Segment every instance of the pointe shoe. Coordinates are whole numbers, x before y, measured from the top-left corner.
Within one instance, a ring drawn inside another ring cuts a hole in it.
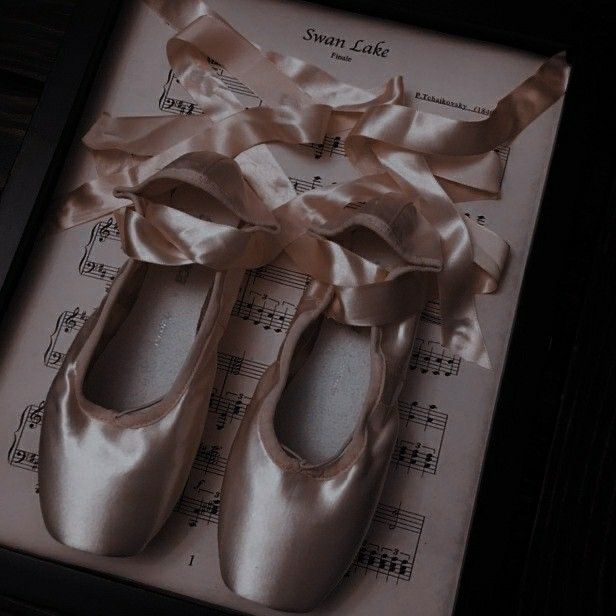
[[[231,449],[222,488],[218,531],[221,574],[225,583],[235,594],[274,609],[297,612],[311,611],[335,588],[351,565],[369,527],[382,490],[398,432],[398,396],[403,385],[421,310],[393,322],[352,329],[337,312],[338,325],[329,318],[340,300],[338,288],[313,280],[305,291],[276,361],[268,368],[257,387]],[[405,275],[414,282],[415,306],[423,306],[431,290],[438,267],[438,240],[433,236],[427,259],[420,255],[414,270]],[[374,304],[356,312],[364,316],[371,311],[378,323],[381,303],[373,296]],[[293,428],[307,414],[302,438]],[[310,339],[310,357],[305,358],[305,339]],[[322,330],[316,342],[312,340],[317,326]],[[338,413],[346,405],[346,417]]]
[[[232,160],[209,154],[200,160],[179,160],[143,185],[118,190],[135,203],[135,210],[126,210],[119,218],[123,246],[129,254],[159,262],[144,262],[130,258],[114,281],[106,298],[77,335],[49,391],[41,435],[39,469],[40,502],[45,526],[55,539],[72,548],[108,556],[127,556],[140,552],[161,528],[174,507],[186,481],[203,432],[216,367],[218,343],[225,329],[245,270],[233,266],[237,247],[232,242],[245,242],[251,228],[230,211],[239,209],[244,198],[241,172]],[[202,265],[172,265],[192,260],[203,263],[193,234],[203,228],[205,255],[222,253],[227,241],[231,268],[224,271]],[[171,192],[178,210],[151,201]],[[195,253],[184,259],[182,242],[188,243]],[[216,244],[210,251],[208,239],[214,235]],[[175,245],[168,244],[168,238],[178,238]],[[194,237],[187,236],[181,225]]]

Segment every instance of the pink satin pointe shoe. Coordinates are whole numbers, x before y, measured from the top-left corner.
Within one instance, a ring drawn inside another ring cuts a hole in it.
[[[277,358],[259,382],[230,452],[223,484],[219,525],[219,551],[222,577],[229,588],[243,597],[278,610],[304,612],[315,608],[337,585],[352,563],[372,520],[398,433],[397,399],[404,381],[421,310],[432,289],[440,264],[440,242],[420,215],[409,217],[415,227],[407,229],[396,218],[388,229],[381,225],[379,242],[362,228],[339,239],[343,245],[391,270],[384,282],[348,290],[313,280],[305,292]],[[399,238],[404,237],[406,259],[390,255]]]
[[[115,280],[106,298],[77,335],[48,393],[40,443],[40,503],[45,523],[52,537],[73,548],[104,555],[123,556],[139,553],[160,529],[173,508],[184,485],[203,432],[216,365],[218,344],[226,326],[243,274],[241,259],[254,259],[245,250],[248,241],[264,244],[277,234],[274,224],[271,229],[245,222],[267,214],[249,194],[235,161],[217,155],[203,153],[179,160],[155,174],[143,185],[117,188],[116,193],[133,203],[118,215],[122,245],[130,258]]]

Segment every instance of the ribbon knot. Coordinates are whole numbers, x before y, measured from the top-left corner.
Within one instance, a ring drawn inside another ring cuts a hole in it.
[[[113,191],[116,198],[130,201],[130,206],[123,205],[115,210],[123,249],[129,257],[147,262],[169,265],[199,264],[218,270],[255,268],[269,263],[284,250],[303,272],[320,281],[343,289],[359,288],[389,281],[412,272],[440,270],[441,265],[439,239],[432,227],[401,192],[393,192],[394,185],[387,177],[361,178],[315,193],[299,195],[270,213],[246,183],[235,161],[212,153],[199,153],[177,160],[137,185],[118,187]],[[381,263],[375,262],[374,250],[367,251],[357,237],[358,232],[373,234],[381,243]],[[345,314],[353,313],[348,306],[351,297],[347,291],[342,293]],[[352,199],[357,193],[370,198],[359,206]],[[335,313],[342,319],[343,311]]]
[[[197,152],[177,159],[141,183],[114,188],[113,193],[117,199],[128,199],[130,203],[119,208],[114,213],[118,223],[123,250],[131,258],[159,264],[176,265],[195,263],[219,270],[261,266],[273,259],[280,251],[278,239],[280,224],[245,182],[240,169],[234,160],[212,152]]]
[[[456,203],[499,197],[504,168],[496,150],[510,143],[518,133],[564,94],[569,69],[562,53],[546,61],[537,72],[502,99],[488,119],[472,122],[455,120],[405,106],[402,77],[393,77],[380,90],[366,90],[340,82],[325,72],[298,59],[261,51],[200,0],[180,4],[166,0],[148,0],[148,4],[179,31],[167,44],[167,55],[174,74],[205,114],[201,116],[114,118],[103,114],[83,139],[96,156],[100,177],[74,190],[60,209],[59,222],[65,228],[114,212],[118,218],[123,248],[131,258],[166,264],[196,263],[217,269],[259,267],[285,250],[303,272],[336,288],[329,316],[356,325],[382,325],[420,312],[430,290],[438,295],[442,319],[442,342],[458,354],[485,367],[490,365],[475,307],[475,294],[495,292],[508,255],[508,245],[500,236],[462,215]],[[350,181],[295,196],[287,177],[264,143],[319,144],[333,131],[345,137],[347,158],[361,176]],[[264,106],[247,110],[222,83],[217,72],[222,66],[263,99]]]

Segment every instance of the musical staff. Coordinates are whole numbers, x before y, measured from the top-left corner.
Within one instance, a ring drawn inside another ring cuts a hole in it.
[[[345,142],[340,136],[325,135],[323,142],[318,144],[313,143],[311,144],[301,144],[301,148],[308,148],[312,150],[313,157],[320,160],[323,156],[331,158],[334,156],[346,157]]]
[[[160,100],[159,108],[163,111],[186,115],[202,115],[203,111],[194,103],[184,100],[168,96],[164,96],[164,93]]]
[[[412,470],[430,474],[436,473],[448,420],[448,415],[440,410],[433,404],[423,404],[417,401],[411,401],[399,400],[398,405],[402,425],[405,429],[404,439],[397,441],[391,461],[394,469],[404,468],[408,471]]]
[[[308,191],[312,190],[316,188],[322,188],[322,178],[316,175],[310,180],[305,178],[295,177],[289,176],[288,178],[297,194],[301,194]]]
[[[266,330],[270,330],[276,333],[281,333],[288,330],[296,310],[296,305],[288,301],[275,298],[266,293],[260,292],[255,289],[255,282],[258,277],[255,269],[246,273],[238,298],[232,309],[231,315],[259,326]]]
[[[219,80],[227,90],[231,92],[240,98],[240,101],[243,98],[253,99],[252,102],[251,107],[259,107],[262,105],[263,101],[256,93],[234,76],[229,74],[222,65],[213,59],[208,57],[208,62],[212,67]]]
[[[260,294],[254,293],[250,301],[245,301],[240,299],[236,301],[232,309],[231,315],[261,326],[266,330],[272,330],[273,332],[280,333],[288,330],[290,324],[295,313],[295,307],[286,302],[282,302],[284,309],[277,309],[281,302],[269,297],[265,294]]]
[[[202,443],[199,447],[197,454],[193,463],[193,468],[206,474],[208,473],[222,477],[223,477],[226,467],[227,459],[221,454],[222,448],[217,445],[210,445]]]
[[[203,115],[203,111],[197,104],[186,99],[186,94],[173,70],[170,69],[159,100],[159,107],[161,111],[178,114],[189,115]],[[211,58],[207,59],[213,70],[216,79],[224,89],[234,94],[245,107],[260,107],[264,101],[248,87],[235,77],[227,72],[222,65]]]
[[[262,267],[255,269],[250,272],[254,277],[292,288],[298,289],[304,291],[310,281],[310,276],[287,268],[273,265],[267,265]]]
[[[448,416],[437,409],[436,405],[423,405],[416,401],[410,402],[399,400],[398,405],[400,414],[400,418],[405,426],[408,426],[410,422],[420,425],[425,429],[429,427],[439,430],[444,431],[446,427]]]
[[[239,422],[244,416],[247,407],[250,402],[251,398],[245,394],[227,391],[223,395],[219,394],[217,388],[213,388],[210,400],[209,412],[216,414],[216,426],[217,430],[221,430],[235,420]]]
[[[505,144],[499,146],[494,150],[501,160],[502,162],[502,169],[500,177],[498,182],[502,182],[508,161],[510,153],[510,146]]]
[[[386,582],[390,578],[394,578],[397,582],[401,580],[406,581],[410,580],[426,518],[402,507],[401,503],[397,506],[390,505],[385,503],[378,503],[368,538],[362,545],[347,575],[359,571],[365,573],[374,572],[377,578],[384,577]],[[404,543],[405,549],[384,547],[383,543],[389,543],[393,531],[402,531],[403,535],[397,535]]]
[[[431,300],[427,302],[427,303],[422,312],[420,317],[422,321],[437,325],[442,325],[442,318],[440,314],[440,305],[438,300]]]
[[[239,375],[258,380],[262,377],[268,365],[264,363],[248,359],[243,356],[239,356],[222,352],[218,352],[217,368],[223,371],[230,375]]]
[[[395,469],[402,468],[406,469],[407,473],[411,470],[413,470],[434,475],[436,473],[439,457],[439,450],[433,447],[427,446],[419,442],[413,442],[401,439],[396,442],[391,462]]]
[[[311,179],[289,176],[288,178],[297,194],[301,194],[317,188],[322,188],[323,186],[321,176],[315,176]],[[367,201],[353,201],[344,206],[345,209],[353,209],[357,210],[366,205]],[[332,186],[338,183],[336,182],[332,182]]]
[[[192,527],[196,527],[200,521],[209,524],[217,524],[220,506],[220,492],[215,493],[209,490],[197,490],[205,492],[210,496],[190,496],[183,493],[180,498],[174,509],[175,512],[188,517],[188,524]]]
[[[415,557],[409,553],[403,552],[396,548],[390,548],[369,542],[364,542],[361,547],[348,573],[361,572],[365,574],[369,572],[375,573],[377,578],[383,576],[385,580],[394,579],[397,583],[400,581],[409,581],[411,577]]]
[[[84,254],[79,264],[78,270],[80,275],[109,282],[113,281],[118,274],[121,257],[117,242],[119,242],[120,238],[117,224],[113,218],[110,218],[103,222],[98,222],[93,228],[84,250]],[[99,253],[108,245],[108,241],[116,244],[103,251],[104,255],[95,256]],[[118,261],[118,266],[113,264]]]
[[[409,369],[414,370],[418,369],[423,374],[429,373],[435,375],[454,376],[458,375],[461,362],[461,357],[452,354],[447,350],[436,342],[430,341],[426,341],[421,338],[416,337],[410,360]]]
[[[86,321],[88,317],[87,313],[78,307],[71,310],[63,311],[58,318],[54,329],[50,337],[50,342],[43,355],[44,365],[53,369],[59,369],[69,348],[74,336],[81,328]]]
[[[159,100],[159,109],[166,112],[183,115],[203,115],[203,110],[193,102],[185,100],[179,81],[172,70],[170,70],[166,81],[163,87],[163,91]],[[180,91],[176,95],[176,89]]]
[[[38,453],[27,451],[17,447],[11,450],[9,460],[9,464],[16,467],[22,468],[36,472],[38,469]]]
[[[250,396],[243,393],[236,392],[227,388],[230,377],[242,376],[257,381],[262,377],[268,366],[264,363],[248,359],[243,356],[239,356],[219,351],[217,359],[218,379],[217,385],[213,387],[210,402],[209,412],[216,416],[215,423],[217,430],[221,430],[236,420],[241,421],[250,402]]]
[[[14,433],[13,441],[8,452],[8,463],[12,466],[35,472],[38,470],[38,430],[41,423],[45,405],[45,401],[39,402],[41,403],[28,405],[21,414],[17,430]]]
[[[413,533],[420,535],[423,529],[423,525],[425,521],[425,517],[402,508],[401,505],[395,506],[379,503],[373,519],[373,523],[384,525],[390,530],[398,529]]]

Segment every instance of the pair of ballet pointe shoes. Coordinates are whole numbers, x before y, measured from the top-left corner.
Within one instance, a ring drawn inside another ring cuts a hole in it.
[[[120,188],[115,193],[131,203],[117,215],[123,246],[129,257],[101,304],[79,332],[51,386],[47,399],[40,444],[40,501],[45,524],[54,538],[71,548],[108,556],[128,556],[140,552],[164,525],[181,494],[203,434],[220,345],[247,265],[260,266],[280,252],[280,224],[247,187],[234,160],[210,154],[207,162],[179,159],[144,183]],[[419,318],[441,265],[439,237],[408,200],[394,192],[374,199],[360,208],[342,208],[333,225],[313,216],[303,231],[303,239],[331,249],[321,279],[313,277],[304,292],[277,357],[261,378],[230,450],[222,491],[218,531],[221,574],[227,586],[239,595],[278,610],[307,611],[319,604],[336,586],[349,567],[366,534],[379,499],[398,430],[397,401],[405,376]],[[325,456],[311,456],[289,426],[305,412],[323,420],[322,435],[330,433],[327,421],[339,405],[347,407],[346,427]],[[330,391],[342,378],[353,377],[361,364],[362,375],[337,393]],[[346,355],[343,340],[359,338],[363,341]],[[335,281],[355,278],[366,285],[340,286]]]

